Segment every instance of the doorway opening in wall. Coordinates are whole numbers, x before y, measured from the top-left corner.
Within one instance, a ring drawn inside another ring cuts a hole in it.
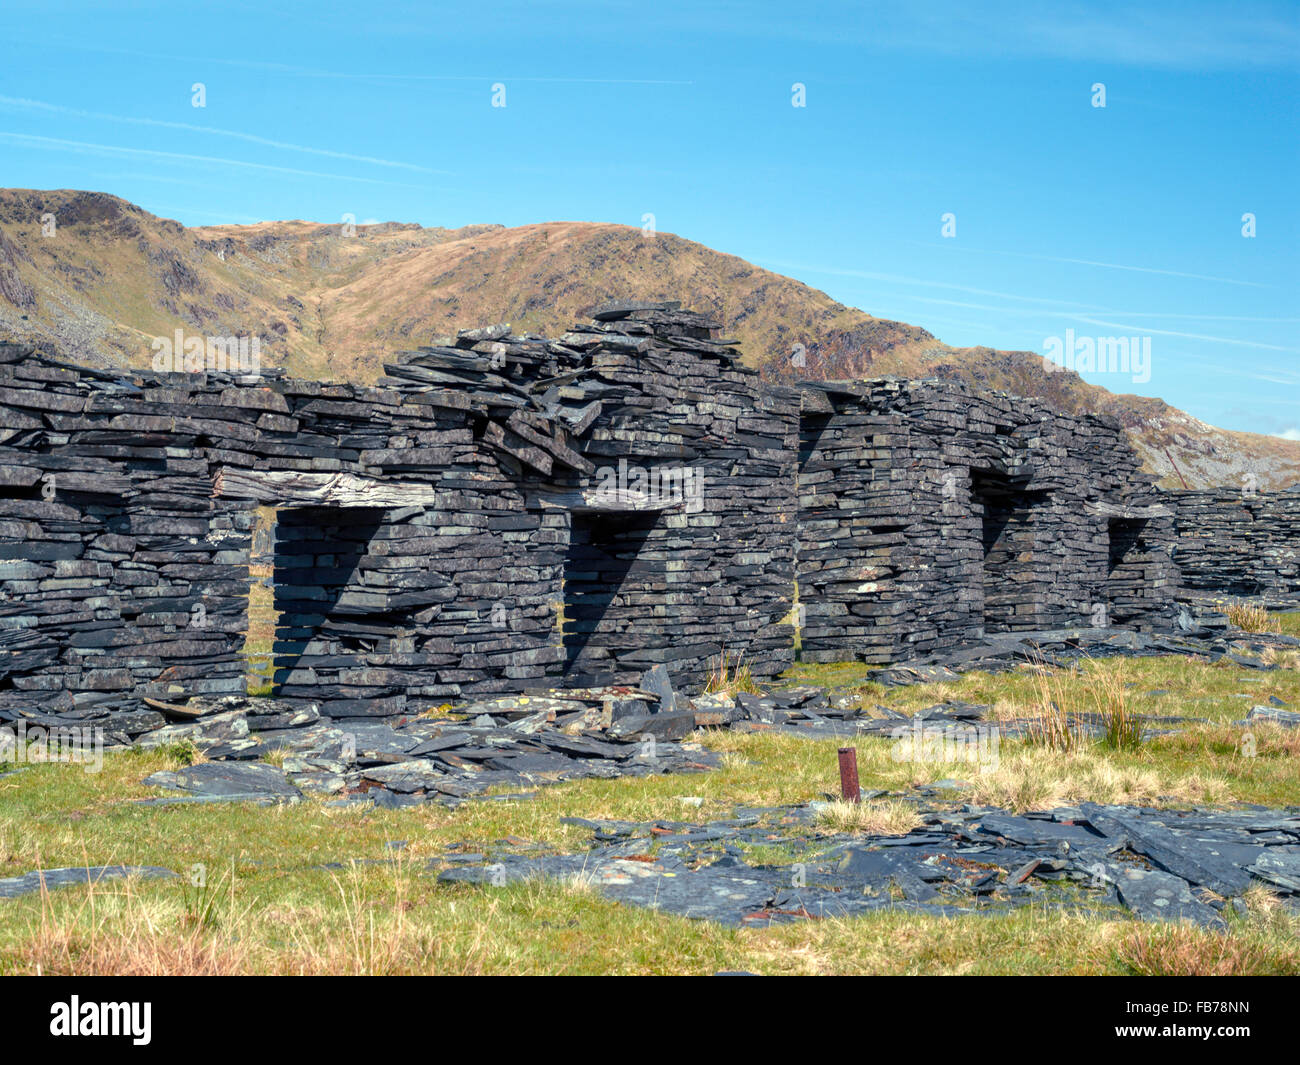
[[[1140,612],[1146,582],[1146,574],[1143,562],[1146,546],[1143,539],[1146,519],[1110,518],[1107,523],[1108,547],[1106,594],[1107,624],[1122,625]]]
[[[270,649],[274,667],[265,694],[289,697],[336,696],[334,678],[349,665],[364,666],[369,655],[386,650],[386,628],[373,624],[373,616],[388,612],[388,589],[367,584],[363,562],[387,512],[384,508],[356,507],[284,507],[275,513],[271,577],[273,640]]]
[[[807,527],[819,524],[822,519],[816,507],[804,508],[803,498],[817,495],[817,486],[829,484],[836,474],[833,469],[808,469],[809,463],[816,457],[821,458],[821,442],[833,419],[830,413],[816,413],[804,410],[799,418],[799,448],[796,471],[796,486],[801,508],[797,525],[795,574],[791,591],[791,613],[781,621],[790,623],[793,629],[793,648],[796,661],[802,661],[804,653],[803,636],[808,614],[808,603],[817,604],[822,589],[811,579],[801,583],[799,578],[807,562],[804,539]],[[830,500],[832,508],[835,502],[833,496]],[[820,545],[812,544],[811,551]]]
[[[277,511],[273,506],[263,505],[252,511],[251,542],[249,564],[249,589],[246,615],[247,623],[243,652],[246,664],[246,690],[248,695],[270,695],[273,687],[273,645],[278,618],[273,596],[274,550]]]
[[[1035,511],[1048,500],[1047,492],[1026,490],[1026,479],[988,472],[972,471],[972,504],[980,509],[982,528],[982,580],[984,627],[986,633],[1029,630],[1041,627],[1048,576],[1040,571],[1035,549]]]
[[[565,686],[583,687],[626,682],[633,671],[619,667],[619,655],[629,651],[642,651],[663,639],[665,616],[656,613],[652,595],[665,581],[665,560],[646,550],[647,542],[660,517],[659,513],[575,511],[571,516],[571,534],[564,567],[563,610],[560,621],[565,658]]]

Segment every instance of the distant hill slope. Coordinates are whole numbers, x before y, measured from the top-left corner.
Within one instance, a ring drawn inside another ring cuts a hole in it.
[[[648,241],[636,227],[560,221],[512,228],[486,224],[452,230],[397,223],[358,227],[351,237],[339,226],[298,221],[188,228],[105,193],[0,189],[0,333],[47,342],[73,358],[101,365],[148,365],[151,340],[180,328],[205,335],[255,335],[261,337],[263,361],[302,376],[373,382],[393,351],[466,327],[507,320],[519,331],[556,335],[607,298],[669,298],[714,314],[742,345],[747,359],[774,377],[838,378],[887,374],[947,376],[1048,401],[1065,410],[1106,412],[1120,420],[1150,469],[1175,486],[1168,454],[1191,486],[1236,483],[1249,470],[1264,489],[1300,481],[1300,442],[1216,429],[1156,399],[1113,394],[1064,371],[1048,374],[1035,353],[950,348],[919,327],[870,316],[792,279],[667,233]],[[55,235],[43,236],[41,218],[53,214]],[[796,345],[803,345],[803,366],[791,365]]]

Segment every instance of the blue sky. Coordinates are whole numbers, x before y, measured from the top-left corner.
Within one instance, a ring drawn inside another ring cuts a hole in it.
[[[124,4],[7,0],[0,68],[0,186],[106,190],[189,225],[291,218],[413,221],[433,227],[572,219],[654,225],[804,281],[872,314],[922,325],[946,342],[1044,352],[1050,337],[1150,337],[1150,368],[1084,376],[1115,391],[1159,396],[1217,426],[1300,437],[1300,168],[1300,5],[1276,4],[940,4],[645,2],[334,3],[148,2]],[[792,107],[794,84],[806,86],[806,107]],[[193,84],[205,85],[206,107],[193,107]],[[955,237],[941,236],[944,214],[955,215]],[[505,107],[492,107],[494,84],[505,85]],[[1095,84],[1105,85],[1105,108],[1093,107]],[[1246,213],[1255,216],[1255,237],[1241,235]]]

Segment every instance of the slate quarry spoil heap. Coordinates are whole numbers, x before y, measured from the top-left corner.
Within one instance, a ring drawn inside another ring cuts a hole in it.
[[[1174,624],[1171,520],[1113,421],[1055,413],[1035,403],[942,382],[878,381],[783,387],[765,385],[706,317],[671,304],[619,301],[553,341],[491,325],[397,355],[376,387],[297,380],[272,370],[247,379],[226,373],[162,374],[77,367],[26,345],[0,344],[0,721],[34,717],[138,736],[165,721],[146,698],[170,702],[244,694],[250,556],[256,507],[275,507],[273,696],[333,719],[395,720],[440,704],[555,688],[638,684],[643,672],[662,665],[680,690],[698,691],[725,651],[762,681],[793,663],[795,620],[802,619],[805,659],[912,660],[990,634],[1085,625],[1157,630]]]

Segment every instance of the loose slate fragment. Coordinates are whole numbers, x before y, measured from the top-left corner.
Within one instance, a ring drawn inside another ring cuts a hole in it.
[[[45,870],[38,870],[19,876],[0,879],[0,898],[14,898],[27,894],[69,886],[98,883],[102,881],[134,877],[145,879],[174,878],[177,874],[165,868],[148,866],[115,866],[57,868]]]
[[[1140,916],[1149,920],[1170,921],[1187,920],[1210,927],[1221,928],[1226,926],[1222,916],[1209,906],[1193,897],[1187,882],[1177,876],[1157,871],[1126,867],[1113,867],[1112,875],[1122,902]]]
[[[256,763],[205,762],[173,772],[164,771],[153,774],[142,781],[146,786],[159,787],[182,791],[195,796],[228,801],[252,800],[256,801],[289,802],[300,800],[303,794],[286,779],[282,771],[268,764]]]

